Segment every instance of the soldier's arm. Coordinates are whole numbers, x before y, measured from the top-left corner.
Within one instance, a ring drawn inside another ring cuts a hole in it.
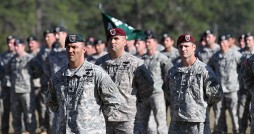
[[[134,73],[135,73],[135,75],[134,80],[138,89],[138,99],[142,100],[143,99],[149,98],[151,95],[153,91],[153,86],[154,82],[151,76],[151,75],[143,63],[142,65],[137,68]]]
[[[206,67],[207,72],[203,75],[205,75],[203,79],[204,79],[203,82],[204,80],[203,86],[205,93],[205,95],[207,98],[208,105],[211,106],[215,104],[220,101],[223,97],[223,92],[219,82],[218,81],[215,74],[210,68],[211,67]]]
[[[54,112],[57,112],[59,106],[58,104],[56,91],[53,85],[52,78],[49,82],[47,93],[46,99],[46,103],[49,108]]]
[[[165,65],[164,70],[162,76],[163,74],[163,78],[165,78],[166,75],[169,70],[169,69],[173,67],[172,59],[171,58],[167,58],[165,61]]]
[[[162,88],[164,92],[164,95],[166,100],[169,104],[170,106],[170,94],[169,85],[169,81],[168,77],[169,73],[166,73],[168,74],[164,77],[164,81],[162,87]]]
[[[252,72],[254,72],[253,68],[254,70],[253,66],[254,68],[254,61],[249,60],[251,59],[246,59],[242,64],[241,69],[243,84],[245,89],[250,90],[248,91],[254,90],[254,73]]]
[[[118,110],[120,106],[120,95],[119,90],[115,84],[111,79],[106,72],[102,71],[101,72],[97,74],[100,76],[96,76],[96,83],[95,87],[97,87],[97,91],[99,92],[100,99],[102,102],[101,104],[102,110],[106,120],[109,121],[114,121],[119,120],[120,117],[118,115]]]
[[[238,53],[236,57],[237,67],[237,72],[240,76],[241,74],[240,75],[241,72],[241,64],[243,63],[244,59],[244,58],[241,53]]]
[[[3,79],[5,72],[4,65],[0,56],[0,79]]]
[[[214,58],[214,56],[212,56],[209,60],[207,64],[207,65],[213,69],[213,71],[215,71]]]
[[[50,55],[49,53],[49,56],[47,56],[45,61],[43,65],[42,63],[43,70],[43,74],[44,73],[46,77],[47,75],[48,80],[51,76],[51,72],[50,65],[50,58],[49,60]]]
[[[31,65],[30,63],[32,70],[32,74],[33,78],[39,78],[43,73],[43,69],[42,65],[37,58],[33,58],[31,61]]]

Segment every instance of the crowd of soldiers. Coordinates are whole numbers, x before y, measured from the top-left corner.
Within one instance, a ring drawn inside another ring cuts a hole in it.
[[[233,133],[246,133],[249,123],[254,119],[251,115],[254,103],[251,95],[254,77],[254,35],[250,33],[243,34],[236,38],[230,33],[218,36],[211,30],[204,31],[199,40],[195,42],[193,37],[185,34],[179,37],[176,43],[174,38],[169,33],[165,33],[161,37],[157,37],[153,31],[149,30],[136,34],[136,39],[126,41],[126,34],[119,28],[108,31],[107,42],[90,36],[85,39],[77,34],[69,34],[64,26],[58,26],[53,29],[45,30],[43,34],[44,43],[40,42],[37,37],[31,35],[25,40],[11,35],[7,37],[8,50],[2,53],[0,57],[1,99],[1,133],[7,134],[10,128],[9,124],[11,112],[14,132],[18,134],[23,132],[35,133],[37,128],[43,133],[105,133],[112,134],[116,133],[139,134],[195,133],[186,122],[201,122],[205,129],[201,132],[210,133],[206,128],[210,126],[209,113],[212,109],[214,113],[214,123],[213,134],[228,133],[226,110],[229,112],[232,124]],[[185,68],[184,54],[178,52],[187,47],[186,42],[195,43],[194,54],[198,60],[190,65],[198,68]],[[70,51],[75,49],[78,42],[84,42],[85,48],[84,58],[87,60],[79,66],[75,66],[76,61],[72,60]],[[76,81],[83,82],[73,76],[82,74],[84,78],[84,89],[96,89],[96,92],[82,91],[77,90],[82,87]],[[183,97],[186,93],[181,89],[196,90],[197,85],[201,91],[187,91],[187,94],[191,94],[193,98]],[[167,112],[170,108],[171,121],[169,130]],[[91,111],[74,110],[83,106]],[[102,109],[104,117],[99,114],[95,109]],[[88,102],[81,100],[85,97],[90,98]],[[185,107],[182,113],[177,107]],[[254,134],[254,122],[250,130]],[[67,95],[63,90],[68,87]],[[170,90],[178,90],[177,86],[181,90],[174,92]],[[224,94],[219,94],[221,89]],[[198,112],[193,116],[193,111]],[[179,120],[184,126],[179,125]],[[73,98],[74,93],[78,95]],[[62,117],[68,115],[67,119]],[[119,42],[116,46],[114,42]],[[62,73],[68,77],[63,77]],[[105,125],[101,124],[105,120]],[[83,112],[78,114],[74,112]]]

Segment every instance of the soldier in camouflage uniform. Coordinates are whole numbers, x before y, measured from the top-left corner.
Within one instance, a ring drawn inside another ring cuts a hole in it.
[[[143,58],[141,57],[146,54],[147,50],[146,51],[146,46],[145,42],[146,36],[144,32],[145,31],[137,30],[133,32],[136,34],[135,41],[134,45],[136,49],[136,54],[133,55],[137,57],[139,58]]]
[[[137,52],[135,55],[136,57],[141,58],[142,58],[143,55],[146,54],[146,48],[145,39],[139,38],[138,37],[135,41],[135,45]]]
[[[107,72],[118,88],[120,92],[120,100],[122,105],[120,106],[119,110],[121,118],[113,121],[106,121],[107,134],[131,134],[136,133],[135,131],[139,129],[139,126],[135,126],[138,120],[137,107],[141,101],[143,101],[150,97],[152,93],[153,89],[153,81],[149,72],[144,65],[141,60],[126,52],[125,52],[124,48],[127,42],[125,33],[122,29],[118,28],[114,28],[107,32],[108,48],[109,53],[98,59],[95,64],[100,65]]]
[[[240,89],[238,93],[239,99],[238,104],[238,108],[239,125],[239,129],[240,133],[246,133],[247,127],[248,127],[248,123],[250,115],[248,114],[250,114],[249,110],[251,98],[251,93],[247,90],[244,88],[243,81],[243,74],[245,74],[241,71],[243,71],[242,68],[239,74],[239,79]],[[252,33],[248,33],[242,38],[244,38],[246,42],[245,49],[241,49],[242,57],[243,64],[246,61],[250,56],[254,54],[254,37]]]
[[[48,77],[50,77],[55,73],[63,66],[67,64],[68,62],[66,54],[65,43],[65,39],[67,35],[67,31],[65,27],[61,26],[57,26],[54,30],[55,35],[58,42],[52,50],[48,55],[45,62],[44,71]]]
[[[175,65],[175,64],[180,62],[180,55],[178,51],[174,46],[174,40],[168,33],[164,33],[162,38],[161,41],[165,48],[162,52],[161,50],[161,53],[165,54],[167,57],[171,59],[174,65]]]
[[[229,44],[227,35],[223,35],[219,37],[220,47],[220,51],[216,52],[211,58],[208,64],[215,72],[221,84],[224,95],[224,97],[222,101],[216,104],[217,110],[217,114],[219,114],[219,118],[217,126],[214,126],[214,133],[223,133],[224,130],[223,125],[224,125],[222,121],[226,120],[226,109],[228,109],[232,122],[233,129],[232,133],[239,133],[239,128],[237,112],[238,97],[237,93],[239,89],[238,71],[239,71],[242,56],[240,52],[234,50],[229,48]]]
[[[88,61],[92,63],[95,63],[95,61],[104,55],[108,53],[105,51],[105,44],[102,40],[98,39],[97,39],[94,44],[95,46],[96,53],[88,57],[87,60]]]
[[[229,48],[235,50],[235,51],[239,51],[240,49],[241,48],[236,45],[236,40],[233,34],[231,33],[229,33],[225,35],[227,36],[229,43]]]
[[[127,40],[127,43],[125,47],[126,52],[131,53],[129,54],[135,55],[136,53],[135,40],[133,39],[131,40]]]
[[[39,104],[41,108],[41,114],[40,125],[41,133],[47,132],[48,130],[48,134],[50,132],[52,125],[53,114],[46,105],[46,101],[45,103],[46,97],[46,93],[48,86],[49,77],[43,73],[40,78],[41,91],[39,97]],[[53,30],[45,30],[43,34],[45,41],[46,44],[41,48],[40,52],[36,55],[36,59],[44,66],[46,60],[54,45],[55,43],[56,45],[56,38],[54,34]],[[51,121],[48,120],[52,119],[51,120]]]
[[[2,73],[3,75],[3,77],[1,77],[1,88],[2,88],[1,92],[1,96],[0,96],[3,102],[3,111],[1,114],[1,132],[4,134],[8,133],[9,129],[10,109],[10,89],[11,85],[10,83],[10,79],[9,75]],[[14,44],[15,38],[13,35],[11,35],[7,37],[8,48],[9,49],[1,54],[1,59],[3,70],[0,71],[7,70],[8,66],[7,66],[9,61],[15,54]]]
[[[41,73],[42,75],[42,68],[38,62],[36,62],[35,58],[34,60],[32,55],[28,54],[25,50],[26,45],[22,39],[16,39],[14,45],[15,43],[15,47],[16,55],[9,61],[8,65],[7,72],[10,76],[11,84],[11,109],[13,120],[13,126],[15,133],[21,133],[22,129],[22,121],[21,115],[23,111],[24,118],[25,128],[28,132],[33,133],[35,133],[36,126],[34,111],[34,105],[33,107],[31,92],[32,88],[32,84],[31,82],[33,78],[38,78]]]
[[[207,32],[206,30],[204,34],[206,41],[206,47],[202,47],[204,48],[198,50],[196,53],[196,55],[199,59],[200,60],[206,64],[207,64],[209,60],[212,56],[212,55],[218,51],[219,51],[220,47],[216,42],[216,37],[213,31],[209,30],[207,30]]]
[[[251,94],[251,108],[250,112],[251,118],[251,122],[250,133],[253,134],[254,132],[254,80],[253,82],[254,78],[254,55],[251,56],[251,57],[244,61],[241,68],[241,72],[243,73],[243,82],[245,89],[247,89]]]
[[[95,44],[95,38],[93,37],[88,37],[86,40],[85,44],[86,46],[86,50],[85,57],[88,58],[94,54],[96,53]]]
[[[174,65],[169,71],[166,77],[163,85],[163,89],[165,94],[166,99],[169,101],[170,105],[171,120],[169,130],[169,134],[211,134],[209,118],[209,113],[208,108],[221,100],[223,96],[222,90],[214,72],[205,64],[195,57],[194,52],[196,49],[196,45],[194,39],[190,34],[184,34],[178,37],[177,44],[178,48],[182,61],[178,64]]]
[[[40,121],[41,123],[42,114],[41,110],[42,108],[40,104],[40,95],[41,89],[40,78],[34,78],[36,79],[32,79],[32,84],[31,97],[32,97],[31,99],[34,104],[33,105],[38,114],[38,127],[40,128],[41,126]],[[27,37],[28,48],[29,54],[30,54],[34,57],[36,57],[36,56],[40,50],[40,43],[36,37],[32,35],[28,36],[30,37]]]
[[[164,77],[167,72],[173,65],[171,62],[171,59],[169,59],[163,54],[158,51],[157,52],[157,47],[158,43],[156,38],[154,34],[151,32],[150,33],[146,32],[147,36],[146,37],[146,46],[147,52],[146,54],[142,56],[145,65],[150,72],[152,77],[154,81],[154,85],[153,86],[154,90],[148,101],[146,101],[142,102],[141,113],[142,124],[144,128],[145,132],[143,133],[155,134],[159,133],[160,134],[166,134],[168,133],[168,129],[166,121],[166,105],[162,88],[163,80]],[[171,65],[166,65],[168,64],[168,60],[170,61]]]
[[[241,34],[238,38],[238,46],[240,47],[240,51],[241,53],[242,49],[245,49],[246,45],[245,40],[245,34]]]
[[[215,33],[211,30],[207,30],[203,33],[204,39],[205,37],[206,46],[202,47],[197,50],[196,51],[196,55],[200,61],[204,62],[206,64],[208,63],[213,54],[214,54],[218,51],[220,50],[220,46],[216,43],[216,37]],[[219,116],[218,112],[219,110],[215,107],[213,107],[215,122],[214,120],[214,126],[217,126],[218,124]],[[227,127],[228,126],[224,125],[225,133],[227,129]],[[226,124],[226,121],[226,120],[221,121],[223,122],[222,124]]]
[[[95,65],[85,61],[84,55],[86,50],[83,36],[79,34],[71,34],[66,37],[66,47],[68,59],[68,65],[62,67],[50,80],[47,99],[47,104],[56,114],[57,121],[56,134],[69,134],[73,133],[86,134],[101,134],[106,133],[105,119],[107,121],[115,120],[119,118],[118,114],[118,109],[120,105],[119,96],[119,92],[116,86],[105,71],[101,68]]]
[[[44,64],[43,65],[44,73],[46,76],[44,77],[48,78],[47,81],[51,77],[62,67],[66,65],[67,65],[68,61],[66,53],[65,44],[65,39],[67,36],[67,31],[65,27],[61,26],[58,26],[53,30],[57,40],[57,43],[54,43],[54,46],[47,56]],[[55,133],[55,120],[54,113],[50,112],[49,123],[49,130],[47,130],[51,133]]]

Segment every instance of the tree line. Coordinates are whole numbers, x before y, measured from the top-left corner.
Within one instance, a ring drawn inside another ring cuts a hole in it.
[[[183,33],[189,33],[195,36],[196,41],[202,32],[207,29],[213,29],[218,35],[229,32],[237,36],[242,33],[253,31],[254,14],[254,3],[250,0],[214,0],[210,1],[200,0],[179,0],[175,1],[171,0],[126,0],[76,0],[72,1],[68,0],[2,0],[0,6],[0,43],[1,41],[0,50],[1,52],[6,49],[6,38],[9,34],[13,34],[24,39],[30,35],[35,35],[41,40],[43,40],[43,31],[47,29],[53,29],[54,26],[61,25],[67,27],[69,33],[83,33],[86,37],[91,36],[105,40],[105,33],[101,15],[101,12],[107,13],[137,29],[148,29],[154,31],[159,36],[165,32],[172,34],[173,37],[177,38],[177,36]]]

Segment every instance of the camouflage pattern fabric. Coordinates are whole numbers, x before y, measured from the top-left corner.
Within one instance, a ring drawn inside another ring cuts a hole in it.
[[[106,133],[105,121],[110,121],[119,120],[120,116],[118,109],[120,105],[119,97],[119,93],[117,88],[113,82],[103,69],[86,61],[74,72],[72,71],[66,66],[62,67],[50,80],[49,88],[47,98],[47,104],[51,109],[52,111],[56,112],[56,133],[60,134],[73,133],[88,133],[99,134]]]

